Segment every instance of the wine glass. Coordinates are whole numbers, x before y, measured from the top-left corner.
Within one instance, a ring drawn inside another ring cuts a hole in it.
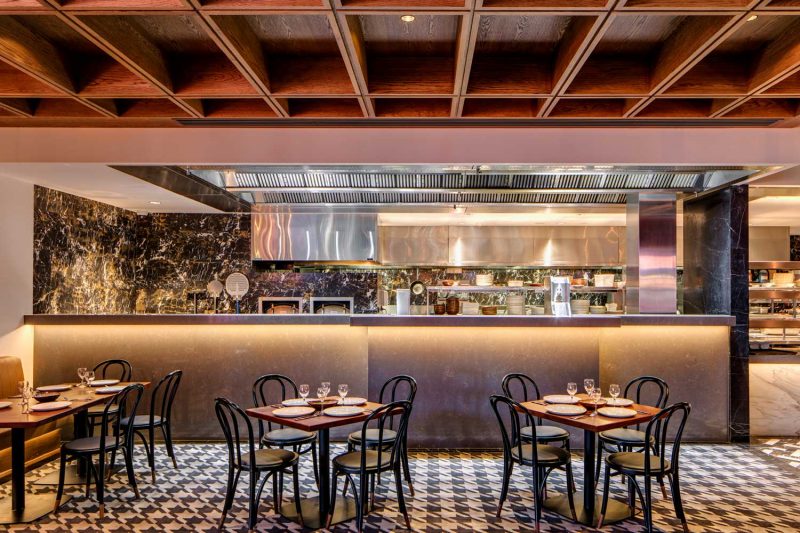
[[[587,379],[584,379],[584,387],[587,394],[587,395],[591,395],[592,391],[594,390],[595,384],[594,379],[589,378],[585,378]]]
[[[593,410],[590,416],[597,416],[597,411],[599,407],[599,402],[601,395],[601,389],[598,385],[597,387],[593,388],[589,395],[590,398],[593,404]]]
[[[318,387],[317,390],[317,397],[319,402],[320,408],[321,411],[322,409],[324,404],[324,400],[327,395],[327,393],[324,387]]]
[[[322,388],[325,390],[325,394],[326,398],[327,396],[330,392],[331,388],[331,386],[330,382],[326,381],[323,381],[321,384]]]
[[[612,398],[612,405],[616,405],[617,403],[617,399],[621,392],[619,384],[610,384],[609,387],[609,394]]]
[[[573,382],[569,382],[567,385],[567,392],[569,395],[571,399],[571,403],[574,403],[574,397],[578,390],[577,383]]]
[[[91,388],[92,383],[95,381],[95,372],[91,370],[87,370],[84,374],[85,378],[85,380],[89,388],[91,395],[94,391]]]
[[[20,404],[24,404],[23,397],[23,393],[26,385],[26,381],[18,381],[17,388],[19,394],[21,399]]]
[[[22,406],[21,413],[26,414],[30,412],[29,405],[30,400],[33,394],[33,390],[30,386],[29,382],[19,382],[23,384],[22,385],[20,393],[22,400]]]
[[[299,393],[301,398],[305,401],[310,392],[310,388],[308,384],[301,384],[299,387]]]
[[[338,388],[338,392],[341,399],[340,404],[344,405],[344,400],[347,395],[349,391],[349,388],[347,384],[339,384]]]
[[[77,374],[80,380],[79,386],[77,387],[81,389],[85,388],[85,375],[87,371],[87,368],[83,367],[79,367],[77,370]]]

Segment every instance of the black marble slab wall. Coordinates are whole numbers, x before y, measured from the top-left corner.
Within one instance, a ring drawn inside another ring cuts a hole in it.
[[[749,439],[749,345],[748,341],[749,319],[748,287],[749,283],[748,260],[748,186],[737,186],[684,202],[684,308],[686,314],[717,314],[734,315],[737,324],[730,329],[730,414],[729,419],[731,439],[735,441],[745,441]]]
[[[790,235],[790,261],[800,261],[800,235]]]

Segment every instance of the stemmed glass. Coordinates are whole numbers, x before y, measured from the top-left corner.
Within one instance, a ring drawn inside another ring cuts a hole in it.
[[[344,405],[344,401],[349,391],[349,388],[347,384],[339,384],[338,388],[338,392],[341,399],[340,400],[340,405]]]
[[[310,388],[308,384],[301,384],[299,387],[299,393],[301,398],[305,401],[310,392]]]
[[[33,390],[30,385],[28,381],[21,381],[17,383],[20,394],[21,400],[21,413],[26,414],[30,412],[29,405],[30,400],[33,394]]]
[[[325,391],[325,398],[329,394],[331,389],[331,385],[330,382],[326,381],[323,381],[321,384],[322,387]]]
[[[85,380],[89,388],[89,393],[91,396],[94,392],[92,388],[91,389],[92,384],[95,380],[95,372],[91,370],[87,370],[84,374],[85,378]]]
[[[327,393],[324,387],[321,387],[317,388],[317,397],[319,401],[320,408],[320,412],[323,409],[324,405],[324,400],[327,395]]]
[[[612,398],[612,405],[617,405],[617,399],[621,392],[619,384],[611,384],[609,387],[609,394]]]
[[[571,399],[571,403],[575,403],[575,399],[574,398],[577,391],[578,390],[577,383],[573,382],[569,382],[567,385],[567,392],[569,395]]]
[[[589,378],[585,378],[587,379],[584,379],[584,387],[587,395],[591,395],[591,393],[594,389],[595,385],[594,379]]]
[[[78,388],[83,389],[85,388],[85,375],[87,371],[87,368],[83,367],[79,367],[77,370],[77,374],[80,380],[80,382],[78,386]]]
[[[595,386],[589,394],[589,396],[593,404],[593,410],[590,416],[597,416],[597,411],[599,407],[599,402],[601,395],[601,389],[599,386]]]

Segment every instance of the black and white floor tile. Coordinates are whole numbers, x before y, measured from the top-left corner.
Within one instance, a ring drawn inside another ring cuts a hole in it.
[[[691,532],[800,532],[800,485],[795,467],[800,461],[794,454],[800,449],[800,442],[783,440],[770,444],[761,442],[753,446],[727,445],[684,445],[682,457],[682,491]],[[108,489],[106,500],[106,517],[99,521],[94,497],[87,500],[79,487],[67,488],[73,496],[57,516],[51,515],[33,524],[10,528],[12,532],[108,532],[216,531],[223,498],[226,457],[224,447],[216,444],[182,444],[177,447],[180,470],[174,470],[163,452],[159,455],[157,484],[151,484],[141,453],[136,461],[141,499],[135,502],[123,475],[118,475]],[[501,464],[496,452],[415,451],[411,460],[416,497],[407,497],[414,532],[465,532],[508,533],[533,531],[532,499],[529,477],[520,471],[514,473],[509,498],[500,519],[494,518],[501,479]],[[378,509],[366,519],[365,530],[372,532],[404,531],[394,492],[386,481],[379,490]],[[261,503],[257,530],[267,532],[298,532],[301,528],[273,513],[269,497]],[[662,498],[656,489],[655,522],[660,531],[680,531],[680,523],[675,519],[670,500]],[[243,479],[226,525],[227,531],[246,531],[246,483]],[[596,530],[573,524],[559,516],[545,512],[542,531],[555,532]],[[633,519],[603,528],[606,533],[642,531],[642,520]],[[309,462],[304,457],[301,490],[313,493],[314,485]],[[563,475],[556,472],[550,490],[562,492],[564,488]],[[52,464],[28,475],[29,482],[53,469]],[[617,497],[623,497],[624,484],[617,482],[611,485]],[[576,469],[579,485],[582,466],[579,456],[575,456]],[[351,525],[343,524],[332,529],[339,532],[352,531]],[[52,492],[54,488],[32,486],[36,492]],[[7,483],[1,492],[8,493]]]

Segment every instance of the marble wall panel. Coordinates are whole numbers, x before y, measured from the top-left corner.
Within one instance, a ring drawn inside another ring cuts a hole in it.
[[[750,393],[750,404],[751,436],[770,437],[775,436],[800,438],[800,364],[751,364],[749,373]]]

